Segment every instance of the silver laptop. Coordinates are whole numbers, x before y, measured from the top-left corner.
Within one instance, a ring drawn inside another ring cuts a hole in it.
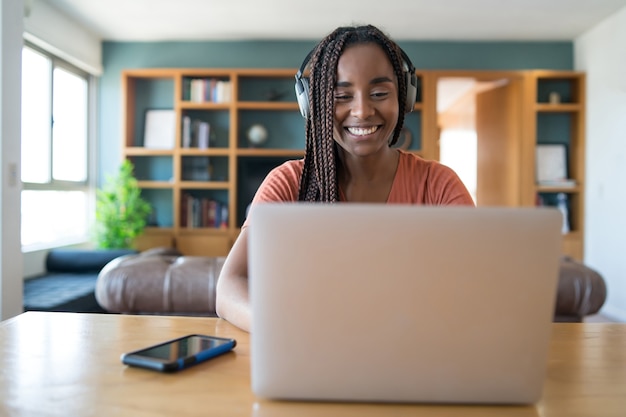
[[[332,205],[285,203],[259,205],[253,209],[249,237],[249,274],[252,311],[251,358],[251,387],[256,396],[272,399],[338,401],[512,404],[530,404],[539,400],[545,377],[561,250],[561,215],[557,210],[544,208],[487,208],[349,204]]]

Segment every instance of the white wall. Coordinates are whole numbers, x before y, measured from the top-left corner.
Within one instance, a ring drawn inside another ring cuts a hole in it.
[[[20,152],[21,130],[21,65],[23,0],[1,0],[0,5],[0,202],[0,321],[18,315],[23,311],[22,258],[20,239]]]
[[[587,73],[586,186],[585,219],[586,228],[585,249],[585,262],[603,275],[607,283],[608,297],[601,313],[626,323],[626,111],[626,7],[575,40],[575,68]]]
[[[101,38],[66,16],[43,0],[28,0],[29,7],[27,15],[24,19],[24,38],[30,41],[76,66],[94,75],[102,75],[102,45]]]
[[[24,39],[25,39],[87,72],[97,76],[102,73],[102,45],[101,38],[68,17],[43,0],[26,0],[27,10],[24,19]],[[23,277],[28,278],[45,273],[45,259],[48,249],[23,253]],[[96,172],[95,166],[92,172]]]

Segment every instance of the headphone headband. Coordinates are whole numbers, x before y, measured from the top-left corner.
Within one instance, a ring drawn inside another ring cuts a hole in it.
[[[301,65],[295,76],[295,91],[300,110],[302,116],[306,119],[310,113],[309,94],[309,79],[303,76],[304,72],[315,50],[314,48],[307,55]],[[410,59],[403,49],[398,47],[402,58],[403,70],[405,74],[406,82],[406,95],[405,108],[407,113],[412,111],[416,102],[417,92],[417,78],[415,74],[415,68]]]

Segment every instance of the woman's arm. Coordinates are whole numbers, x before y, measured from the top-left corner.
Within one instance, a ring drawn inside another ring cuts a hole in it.
[[[218,316],[225,319],[234,325],[246,331],[250,332],[251,320],[251,314],[249,298],[248,281],[247,236],[247,227],[242,229],[227,257],[224,264],[219,277],[216,289],[216,309]]]
[[[216,290],[216,308],[217,314],[243,330],[250,331],[251,323],[251,312],[249,298],[248,280],[247,235],[248,218],[246,219],[239,235],[228,255],[221,271]],[[259,187],[252,202],[251,211],[256,204],[266,202],[276,202],[297,201],[298,197],[299,183],[303,165],[303,159],[288,161],[272,170],[267,176]]]

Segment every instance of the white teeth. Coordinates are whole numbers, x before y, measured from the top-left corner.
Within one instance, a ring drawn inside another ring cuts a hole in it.
[[[351,134],[360,136],[364,135],[368,135],[374,133],[379,128],[376,126],[371,126],[373,127],[365,128],[360,128],[348,127],[347,129]]]

